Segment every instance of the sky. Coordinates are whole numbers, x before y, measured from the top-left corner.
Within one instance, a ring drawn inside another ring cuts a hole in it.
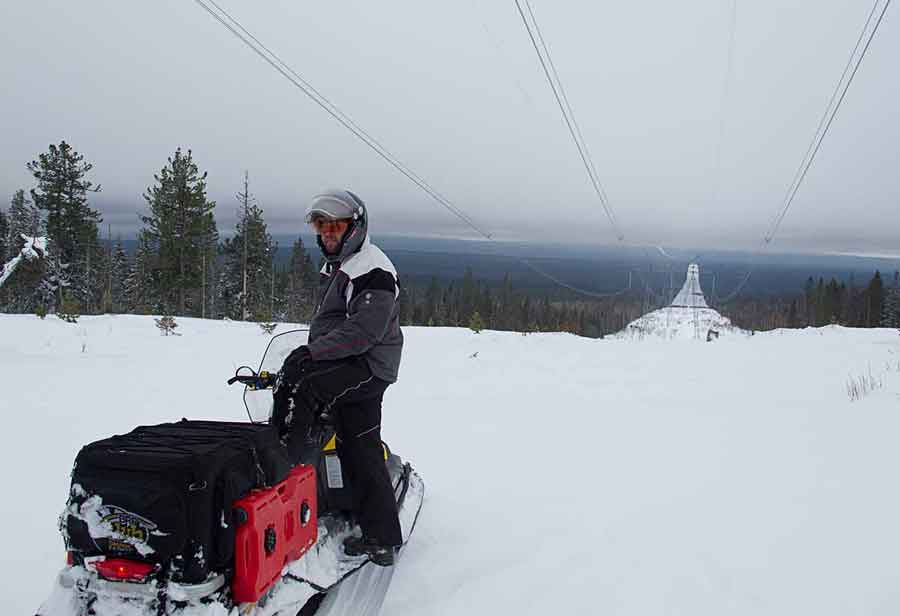
[[[300,232],[306,201],[325,187],[350,187],[369,204],[372,232],[477,239],[475,232],[391,167],[228,32],[194,1],[160,0],[148,3],[32,1],[4,6],[6,28],[0,44],[0,199],[34,184],[24,164],[63,138],[95,165],[90,178],[103,188],[92,200],[116,234],[133,234],[146,207],[142,195],[177,147],[190,150],[208,180],[221,232],[232,228],[244,170],[274,234]],[[532,0],[532,5],[627,244],[681,247],[757,249],[778,209],[873,4],[868,0],[738,0],[624,3]],[[618,242],[590,184],[513,0],[330,2],[220,0],[221,6],[400,160],[496,239],[613,245]],[[900,55],[900,18],[891,6],[774,243],[778,250],[898,254],[900,112],[895,62]],[[735,18],[732,70],[727,71],[733,5]]]

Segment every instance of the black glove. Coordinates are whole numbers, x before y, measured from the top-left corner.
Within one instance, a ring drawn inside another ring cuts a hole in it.
[[[311,354],[307,346],[303,345],[291,352],[284,362],[281,370],[283,375],[283,380],[292,386],[298,383],[308,363],[312,361]]]

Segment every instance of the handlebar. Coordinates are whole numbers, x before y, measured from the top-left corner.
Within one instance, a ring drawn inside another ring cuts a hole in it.
[[[249,389],[256,390],[272,388],[276,382],[277,375],[266,371],[260,371],[258,374],[248,367],[243,366],[236,371],[234,376],[227,380],[227,384],[232,385],[237,382],[243,384]],[[239,374],[241,369],[249,369],[251,374]]]

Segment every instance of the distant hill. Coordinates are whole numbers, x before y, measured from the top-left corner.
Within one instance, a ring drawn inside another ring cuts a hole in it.
[[[518,289],[539,292],[564,293],[558,284],[528,266],[523,260],[527,260],[539,270],[564,283],[596,293],[610,293],[625,289],[631,272],[632,289],[641,290],[649,287],[659,294],[674,293],[680,286],[689,263],[696,261],[701,265],[702,282],[709,298],[726,296],[734,290],[751,267],[754,271],[742,293],[749,295],[769,295],[799,291],[808,277],[835,277],[846,282],[853,279],[856,285],[865,285],[876,269],[884,272],[886,280],[890,280],[900,261],[886,258],[837,255],[779,254],[753,255],[749,253],[716,251],[694,251],[627,246],[599,247],[542,243],[501,243],[484,241],[385,235],[373,235],[373,239],[394,261],[403,280],[416,284],[427,284],[433,276],[442,281],[462,279],[467,267],[471,267],[476,277],[492,285],[499,285],[507,273],[511,275]],[[286,265],[296,236],[274,236],[279,245],[277,263]],[[315,236],[300,234],[308,249],[316,250]],[[130,254],[137,242],[126,239],[123,243]]]

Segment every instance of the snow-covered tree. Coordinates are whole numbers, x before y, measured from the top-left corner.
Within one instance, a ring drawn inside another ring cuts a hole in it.
[[[8,217],[7,242],[7,247],[8,254],[14,254],[13,245],[21,245],[21,236],[36,237],[44,235],[40,212],[27,197],[24,190],[18,189],[11,199]]]
[[[149,264],[154,270],[148,278],[146,270],[142,274],[142,281],[153,286],[144,294],[163,308],[163,312],[181,315],[200,315],[203,309],[204,267],[208,254],[209,237],[215,233],[214,202],[206,198],[206,173],[200,173],[190,150],[184,155],[179,147],[158,175],[154,175],[155,184],[146,191],[144,197],[150,209],[150,215],[141,217],[144,224],[139,236],[147,253],[139,265],[145,267]]]
[[[18,242],[10,245],[9,258],[5,263],[0,263],[0,311],[12,313],[36,312],[39,307],[48,304],[42,301],[42,281],[48,266],[47,242],[45,238],[27,238],[21,235]]]

